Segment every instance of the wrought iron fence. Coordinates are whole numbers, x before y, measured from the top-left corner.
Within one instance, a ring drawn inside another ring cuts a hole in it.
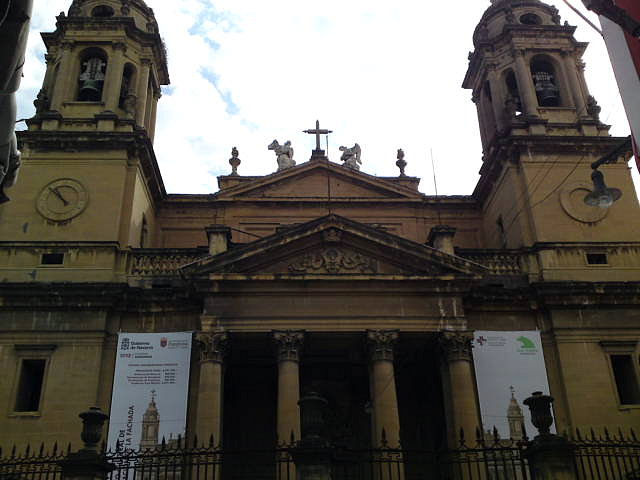
[[[442,450],[387,448],[344,448],[330,447],[312,452],[330,460],[332,480],[534,480],[526,455],[529,441],[513,442],[491,437],[477,440],[472,447],[462,442],[458,449]],[[168,442],[163,442],[156,449],[103,451],[100,455],[114,466],[114,470],[107,474],[107,480],[294,480],[296,476],[295,454],[301,450],[291,445],[266,450],[224,449],[210,444],[206,446],[187,445],[178,438]],[[640,442],[632,431],[629,436],[618,432],[614,435],[605,430],[603,434],[590,433],[585,435],[578,431],[571,440],[575,469],[578,480],[640,480]],[[59,449],[56,445],[48,451],[42,446],[36,450],[28,448],[19,453],[15,447],[8,452],[0,452],[0,480],[63,480],[60,462],[68,458],[71,448]]]
[[[575,448],[574,457],[577,476],[579,480],[640,480],[640,442],[632,429],[627,436],[620,430],[615,434],[610,434],[607,428],[599,435],[592,429],[584,436],[580,430],[576,430],[575,436],[571,439]]]
[[[15,445],[5,457],[3,452],[0,448],[0,480],[61,480],[61,469],[59,462],[65,459],[70,452],[70,445],[68,445],[66,450],[58,448],[57,442],[50,450],[46,450],[43,443],[38,450],[33,450],[28,446],[20,453]]]
[[[330,459],[332,480],[415,480],[427,478],[445,480],[531,480],[528,467],[523,455],[522,445],[501,443],[488,445],[480,444],[473,448],[462,447],[455,450],[437,450],[381,448],[377,449],[329,447],[311,452]],[[155,449],[120,451],[102,451],[101,456],[115,467],[107,476],[107,480],[292,480],[297,477],[294,457],[297,449],[288,445],[268,450],[240,450],[224,449],[214,446],[197,446],[186,445],[178,438],[170,442],[164,442]],[[63,480],[60,464],[67,456],[68,452],[60,452],[57,448],[51,453],[26,451],[22,454],[16,454],[15,450],[8,456],[0,459],[0,480]]]

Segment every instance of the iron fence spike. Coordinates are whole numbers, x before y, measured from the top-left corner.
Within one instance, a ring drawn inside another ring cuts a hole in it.
[[[182,449],[183,448],[182,443],[182,436],[180,433],[177,437],[177,444],[176,448],[178,449]],[[187,445],[187,441],[185,437],[185,445],[184,443],[185,449]]]
[[[620,442],[624,442],[626,441],[622,430],[621,427],[618,427],[618,433],[620,441]]]
[[[15,443],[14,443],[12,447],[11,457],[14,458],[15,458],[17,447]]]
[[[581,442],[582,440],[581,432],[580,432],[579,428],[576,427],[575,431],[576,433],[576,439]]]
[[[493,437],[494,445],[497,445],[498,444],[500,440],[499,438],[499,434],[497,429],[495,425],[493,428],[493,433],[492,431]]]
[[[592,441],[596,441],[596,436],[595,432],[593,428],[590,428],[591,438]]]
[[[292,428],[290,435],[290,443],[293,447],[293,445],[295,442],[295,434]]]
[[[635,443],[636,441],[637,443],[637,438],[635,432],[633,428],[630,429],[631,437]]]
[[[25,458],[28,458],[31,450],[30,444],[28,442],[27,444],[24,455]]]
[[[54,442],[54,443],[52,455],[53,456],[55,457],[57,455],[58,445],[57,441]]]
[[[68,442],[67,449],[67,454],[68,456],[71,452],[71,442]]]
[[[43,456],[44,452],[44,448],[45,448],[44,442],[41,442],[40,448],[39,451],[39,456]]]
[[[214,444],[214,438],[213,434],[211,434],[209,440],[209,448],[213,448]]]
[[[459,438],[460,446],[463,447],[465,446],[465,433],[463,428],[461,426],[459,433]]]
[[[605,438],[608,442],[609,441],[611,440],[609,432],[607,427],[606,426],[604,428]]]

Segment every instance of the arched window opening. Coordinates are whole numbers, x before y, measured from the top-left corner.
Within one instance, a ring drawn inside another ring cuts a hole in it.
[[[523,15],[520,17],[520,23],[526,25],[541,25],[542,23],[542,19],[537,15],[532,13],[528,13]]]
[[[135,67],[131,64],[127,63],[124,67],[119,99],[119,107],[123,109],[128,113],[133,114],[135,111],[135,104],[136,100],[135,91]]]
[[[101,5],[94,8],[93,8],[91,12],[91,16],[94,17],[105,18],[114,16],[115,12],[113,8],[109,6],[105,5]]]
[[[84,55],[81,64],[81,72],[78,78],[79,86],[77,101],[88,101],[97,102],[102,100],[102,94],[103,90],[107,63],[106,56],[102,51],[96,50],[92,50]]]
[[[507,98],[505,102],[505,108],[510,116],[515,116],[523,113],[522,102],[515,74],[512,70],[508,70],[505,77],[505,81],[507,89]]]
[[[554,67],[550,61],[543,57],[535,57],[531,64],[531,70],[539,105],[543,107],[555,107],[560,106],[560,90],[558,86],[557,78]]]

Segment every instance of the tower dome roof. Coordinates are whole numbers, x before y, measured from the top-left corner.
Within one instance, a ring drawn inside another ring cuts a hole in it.
[[[146,4],[144,0],[73,0],[68,11],[68,16],[76,16],[106,18],[113,17],[131,17],[135,20],[136,26],[142,30],[157,30],[157,24],[153,10]]]
[[[480,42],[495,38],[502,34],[507,25],[527,26],[531,27],[546,26],[559,26],[561,18],[557,8],[540,0],[491,0],[491,4],[485,11],[473,35],[474,43],[477,47]]]

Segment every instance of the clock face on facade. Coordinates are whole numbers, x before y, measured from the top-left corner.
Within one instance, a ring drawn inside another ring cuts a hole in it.
[[[43,188],[38,197],[36,206],[39,213],[47,219],[56,222],[63,222],[71,220],[83,212],[87,206],[89,198],[86,188],[78,181],[71,179],[59,179],[50,183]]]

